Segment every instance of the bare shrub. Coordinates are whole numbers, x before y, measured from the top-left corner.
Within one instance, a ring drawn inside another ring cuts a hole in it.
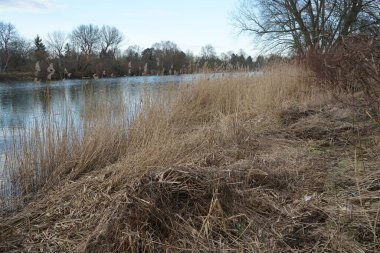
[[[374,29],[371,33],[354,35],[355,36],[342,37],[339,43],[327,52],[319,52],[315,50],[310,50],[306,59],[306,64],[325,82],[321,82],[327,87],[332,90],[335,97],[339,100],[349,105],[357,107],[363,107],[378,112],[380,105],[380,29]],[[379,117],[378,113],[376,116]]]

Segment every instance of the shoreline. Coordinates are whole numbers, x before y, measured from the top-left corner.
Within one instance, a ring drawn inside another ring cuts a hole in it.
[[[23,81],[33,81],[35,77],[33,73],[31,72],[11,72],[7,73],[0,73],[0,83],[8,81],[12,82]],[[193,74],[188,74],[168,75],[136,75],[128,76],[126,75],[122,76],[118,76],[96,77],[96,78],[88,76],[80,77],[76,77],[74,76],[70,78],[62,79],[53,78],[50,80],[39,80],[44,82],[47,81],[52,81],[73,80],[97,80],[113,78],[135,77],[139,77],[162,76],[178,76],[185,75],[202,74],[200,73],[191,73]]]
[[[242,71],[238,72],[234,71],[230,72],[207,72],[189,73],[185,74],[167,75],[135,75],[127,76],[129,75],[119,76],[115,76],[99,77],[95,78],[87,76],[83,77],[75,77],[63,79],[42,80],[38,80],[41,82],[57,81],[68,80],[96,80],[109,79],[116,78],[114,79],[122,78],[126,78],[131,77],[129,78],[144,77],[172,77],[191,76],[208,75],[212,76],[215,75],[219,75],[220,77],[224,77],[224,75],[248,74],[254,74],[259,75],[263,73],[260,69],[255,71]],[[0,73],[0,86],[4,82],[9,82],[34,81],[34,74],[30,72],[13,72],[9,73]]]

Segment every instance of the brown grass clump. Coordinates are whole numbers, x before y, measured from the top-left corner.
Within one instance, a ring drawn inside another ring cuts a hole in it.
[[[19,130],[15,133],[13,143],[8,147],[7,160],[7,165],[14,188],[12,193],[27,195],[36,192],[42,188],[53,185],[64,179],[74,179],[90,170],[104,167],[117,161],[122,155],[125,145],[127,120],[125,107],[121,98],[115,97],[113,101],[104,95],[102,99],[95,100],[90,97],[84,103],[79,118],[75,118],[74,114],[69,110],[63,119],[61,118],[62,112],[50,112],[46,118],[35,119],[33,126],[28,129]],[[98,104],[97,100],[102,100],[101,104]]]
[[[90,145],[79,146],[69,165],[53,167],[28,203],[16,212],[3,215],[0,219],[0,251],[103,252],[265,252],[375,252],[379,250],[379,198],[378,175],[376,167],[380,162],[375,154],[380,150],[379,128],[360,114],[330,101],[328,94],[316,88],[315,79],[302,69],[285,65],[265,70],[263,75],[253,77],[243,76],[227,76],[214,80],[201,80],[196,84],[182,87],[172,94],[171,100],[144,97],[142,111],[127,128],[107,130],[108,119],[92,121],[94,129],[105,129],[92,134],[96,137]],[[352,117],[358,119],[352,124]]]

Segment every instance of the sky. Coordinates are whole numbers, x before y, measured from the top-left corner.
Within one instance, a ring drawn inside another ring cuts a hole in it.
[[[242,49],[251,56],[257,56],[259,52],[255,48],[253,39],[247,35],[238,34],[232,25],[231,14],[238,4],[238,0],[108,0],[102,1],[93,0],[0,0],[0,21],[13,23],[19,34],[29,39],[34,39],[38,33],[43,39],[50,32],[59,30],[69,33],[77,26],[83,24],[107,25],[114,26],[123,33],[125,40],[122,45],[122,50],[131,45],[139,45],[143,48],[151,47],[152,43],[169,40],[175,42],[183,51],[192,50],[196,55],[200,53],[201,47],[207,44],[212,44],[218,53],[231,51],[238,52]]]

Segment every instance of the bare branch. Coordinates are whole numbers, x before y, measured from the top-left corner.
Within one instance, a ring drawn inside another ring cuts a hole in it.
[[[379,0],[241,0],[239,6],[236,10],[233,16],[234,25],[241,32],[247,32],[262,39],[267,41],[273,39],[279,42],[286,38],[292,38],[286,48],[292,48],[299,54],[311,49],[325,51],[334,46],[339,40],[341,36],[353,34],[367,30],[376,25],[380,25],[380,4]],[[278,46],[284,48],[284,43],[278,43]]]

